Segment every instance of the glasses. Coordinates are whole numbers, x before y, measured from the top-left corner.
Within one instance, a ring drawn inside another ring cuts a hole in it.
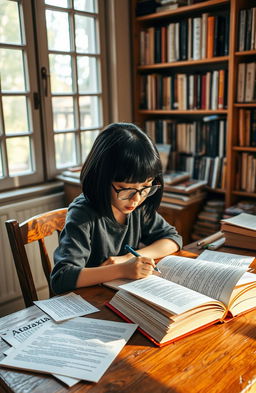
[[[140,190],[135,188],[126,188],[116,189],[116,187],[112,184],[113,189],[114,189],[117,194],[117,198],[120,200],[126,200],[131,199],[137,194],[135,193],[139,193],[141,198],[146,198],[153,195],[157,190],[161,188],[161,185],[155,185],[144,187],[141,189]]]

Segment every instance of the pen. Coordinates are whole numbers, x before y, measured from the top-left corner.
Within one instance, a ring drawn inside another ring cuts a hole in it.
[[[222,237],[223,237],[223,232],[219,231],[219,232],[213,234],[197,242],[197,246],[199,246],[201,248],[205,246],[210,243],[215,241]]]
[[[138,257],[142,256],[136,252],[131,246],[127,245],[125,245],[124,249],[130,252],[130,253],[137,257]],[[153,269],[156,271],[160,273],[162,272],[157,268],[157,266]]]
[[[225,242],[225,237],[221,237],[223,238],[218,239],[213,242],[210,243],[203,246],[203,248],[211,250],[215,250],[222,246]]]

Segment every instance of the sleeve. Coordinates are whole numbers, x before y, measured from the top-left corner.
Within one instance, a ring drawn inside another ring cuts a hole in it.
[[[175,227],[170,225],[159,213],[155,212],[152,216],[147,219],[142,220],[142,233],[141,242],[145,244],[145,245],[149,245],[158,240],[165,238],[173,240],[177,244],[180,250],[182,247],[182,237],[178,233]]]
[[[77,279],[82,268],[86,266],[91,252],[90,229],[91,226],[89,222],[84,222],[79,211],[75,212],[71,211],[68,215],[66,224],[60,236],[59,244],[54,253],[54,267],[51,274],[51,284],[53,291],[57,294],[76,289]]]

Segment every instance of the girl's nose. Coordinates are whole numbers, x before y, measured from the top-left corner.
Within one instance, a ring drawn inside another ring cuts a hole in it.
[[[133,197],[132,196],[131,200],[136,201],[140,201],[140,200],[142,197],[138,191],[137,191]]]

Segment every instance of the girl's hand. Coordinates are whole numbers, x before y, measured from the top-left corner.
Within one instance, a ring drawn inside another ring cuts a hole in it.
[[[150,275],[154,272],[155,263],[153,259],[144,257],[133,257],[126,262],[122,264],[122,278],[135,279],[139,279],[148,277]]]

